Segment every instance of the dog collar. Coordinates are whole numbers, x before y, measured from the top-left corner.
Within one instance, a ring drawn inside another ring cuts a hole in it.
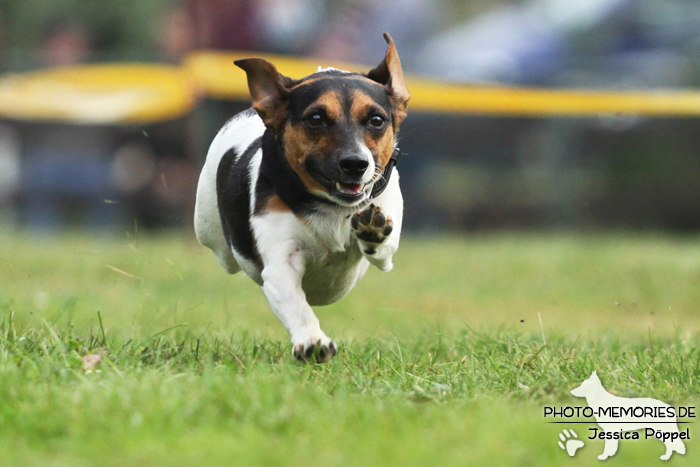
[[[401,155],[401,152],[399,148],[395,148],[393,153],[384,170],[378,180],[373,186],[370,195],[370,199],[373,199],[379,196],[387,187],[392,173],[395,166],[396,166]]]

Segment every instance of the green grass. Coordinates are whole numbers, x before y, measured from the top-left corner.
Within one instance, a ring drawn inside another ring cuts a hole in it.
[[[219,465],[511,465],[515,466],[598,465],[603,441],[591,441],[571,459],[556,444],[561,428],[574,428],[586,438],[588,425],[549,425],[542,416],[544,405],[583,405],[568,393],[596,368],[607,389],[620,395],[656,397],[672,404],[696,405],[700,391],[700,239],[649,235],[512,235],[405,239],[390,274],[371,270],[356,289],[337,304],[316,309],[325,331],[340,344],[340,354],[328,365],[303,365],[293,361],[286,332],[272,315],[258,287],[246,277],[225,275],[210,252],[187,238],[170,237],[97,240],[76,236],[61,238],[26,238],[5,234],[0,241],[0,465],[44,466]],[[610,465],[650,465],[665,451],[660,441],[622,441]],[[697,444],[692,423],[687,455],[672,457],[674,465],[697,465]],[[95,371],[85,371],[81,356],[98,353],[105,357]]]

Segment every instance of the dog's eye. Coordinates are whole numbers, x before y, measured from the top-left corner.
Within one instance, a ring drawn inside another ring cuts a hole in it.
[[[385,125],[386,121],[384,118],[378,115],[375,115],[369,119],[369,125],[375,128],[381,128]]]
[[[314,128],[318,128],[322,126],[324,124],[325,120],[323,116],[319,113],[314,113],[312,114],[306,118],[306,122],[309,127]]]

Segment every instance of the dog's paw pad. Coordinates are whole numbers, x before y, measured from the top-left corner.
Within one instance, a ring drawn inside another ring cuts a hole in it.
[[[568,455],[572,457],[576,454],[577,450],[584,446],[584,442],[575,438],[579,437],[573,429],[569,430],[565,429],[559,435],[560,440],[558,443],[558,445],[561,449],[566,451]]]
[[[322,363],[327,362],[337,354],[337,347],[335,343],[329,339],[309,339],[305,342],[296,343],[293,347],[293,356],[300,361]],[[322,342],[325,340],[327,343]]]
[[[354,214],[351,220],[351,224],[355,237],[366,243],[377,244],[382,244],[393,230],[393,223],[392,219],[384,214],[379,206],[371,203],[367,208]],[[374,254],[377,250],[370,247],[364,251],[368,254]]]

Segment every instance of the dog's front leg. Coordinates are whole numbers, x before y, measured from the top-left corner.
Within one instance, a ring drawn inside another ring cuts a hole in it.
[[[305,257],[298,244],[298,219],[292,213],[272,213],[252,221],[258,248],[263,264],[262,276],[263,284],[262,288],[271,309],[283,324],[290,334],[293,347],[293,355],[300,360],[306,360],[314,357],[317,362],[329,361],[337,352],[336,344],[321,330],[319,321],[307,301],[302,286],[302,280],[305,270]]]
[[[355,213],[351,219],[352,232],[358,243],[366,259],[382,271],[388,271],[393,268],[392,257],[398,249],[402,223],[403,207],[403,201],[398,184],[398,173],[395,172],[386,190],[364,209]]]

